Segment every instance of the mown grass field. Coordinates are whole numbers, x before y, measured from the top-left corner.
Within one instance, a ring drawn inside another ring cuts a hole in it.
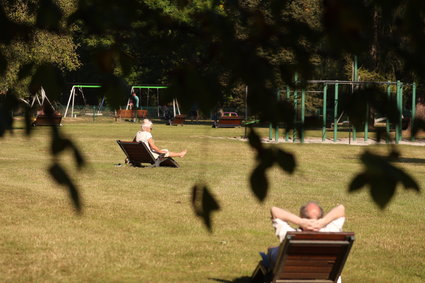
[[[356,232],[356,240],[343,272],[343,282],[425,282],[425,276],[425,205],[424,193],[418,194],[400,188],[388,208],[382,211],[373,203],[366,189],[354,194],[347,194],[348,183],[363,168],[356,157],[366,149],[385,152],[386,146],[371,146],[367,147],[326,144],[281,144],[277,145],[296,154],[298,165],[296,172],[291,176],[274,167],[269,171],[270,191],[264,203],[258,203],[249,189],[249,175],[255,164],[255,154],[245,142],[233,138],[243,136],[243,129],[213,129],[209,126],[190,125],[172,127],[154,123],[153,136],[159,146],[174,151],[187,148],[189,152],[185,158],[177,159],[182,168],[134,168],[127,166],[118,167],[113,164],[124,162],[124,155],[114,140],[131,140],[140,124],[98,119],[95,123],[88,121],[65,122],[61,130],[75,141],[83,152],[88,166],[80,171],[76,170],[70,153],[65,153],[59,161],[68,168],[80,190],[83,200],[83,214],[75,214],[66,191],[51,180],[46,171],[52,161],[49,152],[49,128],[36,128],[31,139],[26,138],[20,129],[0,140],[0,282],[246,282],[260,259],[258,252],[278,243],[270,222],[269,209],[272,205],[284,207],[295,212],[301,204],[309,200],[319,201],[326,211],[338,203],[345,204],[347,217],[345,231]],[[191,187],[198,182],[207,184],[221,206],[221,210],[213,215],[213,233],[208,233],[191,208]],[[400,146],[402,157],[396,165],[408,171],[425,189],[425,147]],[[267,129],[262,129],[262,135],[267,136]]]

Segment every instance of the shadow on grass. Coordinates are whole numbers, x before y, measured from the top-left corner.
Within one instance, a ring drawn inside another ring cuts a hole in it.
[[[425,164],[425,159],[421,158],[399,158],[395,160],[394,161],[394,162],[399,163],[404,163],[421,164]]]
[[[247,283],[251,282],[251,277],[245,276],[241,276],[243,277],[236,278],[231,281],[217,278],[208,278],[209,280],[218,281],[216,282],[233,283]]]

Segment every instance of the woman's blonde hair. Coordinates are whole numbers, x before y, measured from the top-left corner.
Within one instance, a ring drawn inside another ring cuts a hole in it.
[[[149,129],[152,127],[153,123],[148,119],[144,119],[141,125],[142,130]]]

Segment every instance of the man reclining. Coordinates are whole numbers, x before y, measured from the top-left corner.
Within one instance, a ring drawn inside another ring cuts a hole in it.
[[[304,205],[300,209],[300,216],[298,216],[281,208],[275,207],[271,207],[271,215],[273,226],[275,229],[276,235],[282,243],[285,236],[288,231],[309,231],[332,232],[341,232],[345,219],[345,209],[343,205],[339,205],[332,209],[325,215],[322,208],[315,202],[311,201]],[[298,228],[294,228],[288,224],[298,225]]]
[[[273,227],[275,228],[275,233],[281,243],[285,238],[288,231],[308,231],[331,232],[342,232],[342,228],[345,221],[345,208],[343,205],[339,205],[330,210],[325,216],[323,210],[318,203],[311,201],[301,207],[299,216],[296,215],[284,209],[276,207],[271,207],[271,215]],[[268,249],[267,255],[260,253],[263,258],[263,264],[270,270],[272,270],[276,262],[279,251],[279,247],[273,247]],[[290,225],[299,226],[295,228]],[[341,282],[340,277],[337,282]]]

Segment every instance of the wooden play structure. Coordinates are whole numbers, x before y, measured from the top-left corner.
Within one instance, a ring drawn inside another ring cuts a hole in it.
[[[32,109],[36,101],[40,108],[37,110],[37,114],[32,123],[32,126],[61,126],[62,115],[57,111],[55,109],[52,104],[49,100],[42,86],[40,92],[35,94],[32,101],[30,105]]]

